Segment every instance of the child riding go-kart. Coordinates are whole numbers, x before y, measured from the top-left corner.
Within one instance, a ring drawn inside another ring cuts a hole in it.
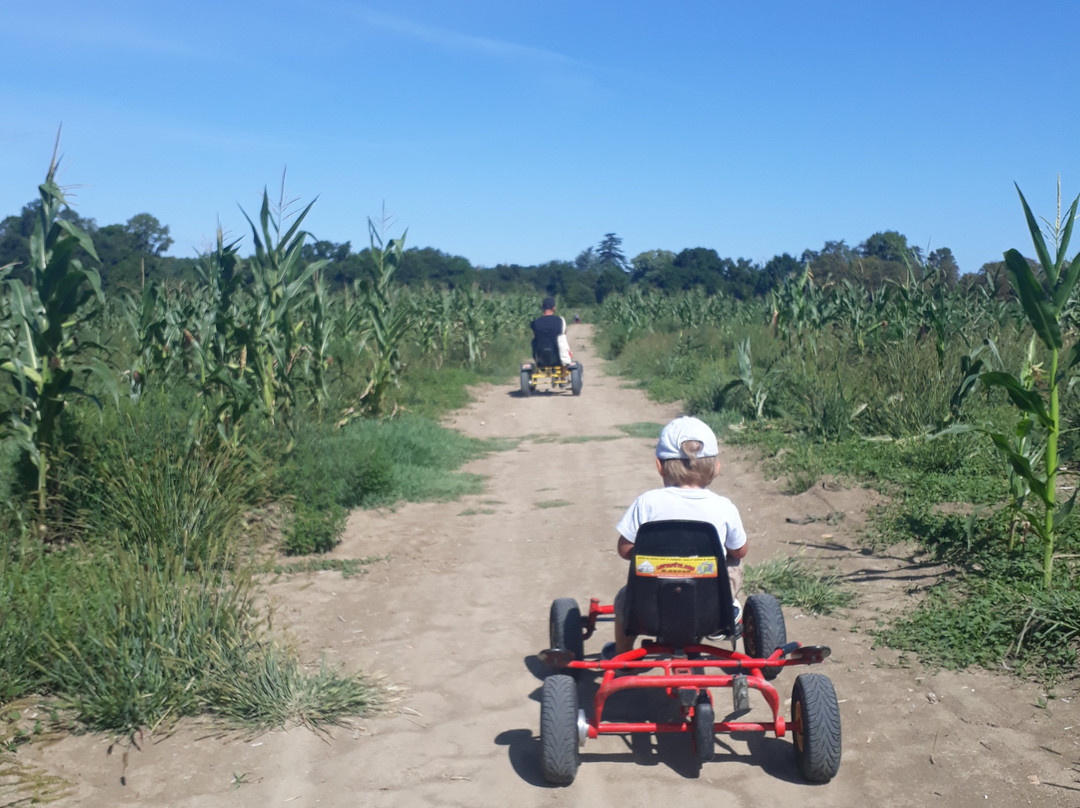
[[[569,784],[575,778],[585,740],[605,734],[689,733],[698,761],[712,760],[716,733],[771,732],[779,739],[791,731],[796,762],[803,777],[812,782],[827,782],[837,774],[841,753],[840,709],[831,680],[822,674],[802,673],[796,677],[792,691],[790,719],[781,714],[781,697],[771,682],[787,667],[820,663],[831,654],[827,647],[787,642],[783,613],[776,598],[767,594],[750,595],[743,607],[741,625],[737,622],[720,539],[712,524],[685,520],[663,520],[643,524],[636,535],[623,608],[627,633],[656,638],[643,640],[642,646],[609,659],[584,653],[584,641],[592,636],[599,620],[612,617],[616,608],[593,599],[584,617],[574,599],[561,597],[552,603],[549,620],[550,648],[540,653],[541,660],[560,671],[545,678],[542,690],[540,730],[542,772],[548,783]],[[624,691],[648,689],[665,693],[679,707],[679,720],[617,721],[604,719],[611,697]],[[770,720],[737,720],[750,712],[750,691],[758,691],[772,715]],[[730,689],[732,710],[727,720],[717,720],[712,690]],[[594,695],[583,706],[579,688],[599,675],[601,679]],[[730,642],[731,651],[710,642],[719,636]],[[742,636],[745,653],[735,651],[737,637]]]

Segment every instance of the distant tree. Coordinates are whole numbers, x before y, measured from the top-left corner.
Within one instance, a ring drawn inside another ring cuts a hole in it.
[[[560,307],[564,312],[567,307],[590,305],[595,299],[595,291],[596,273],[592,271],[581,272],[576,262],[552,261],[525,271],[527,275],[531,275],[533,287],[539,295],[551,295],[556,297]]]
[[[941,272],[944,276],[950,288],[955,288],[958,282],[960,272],[958,265],[951,251],[948,247],[943,247],[931,252],[926,261],[927,266]]]
[[[163,252],[173,243],[167,225],[163,225],[154,217],[146,212],[134,216],[124,225],[115,224],[102,227],[93,232],[94,244],[101,262],[100,273],[103,287],[141,288],[146,278],[161,274]]]
[[[901,263],[912,260],[913,256],[912,250],[908,245],[906,236],[891,230],[873,234],[859,246],[858,251],[863,257],[874,257],[885,261]]]
[[[1015,297],[1005,262],[1001,261],[984,263],[969,283],[972,287],[976,285],[983,286],[996,299],[1004,300]],[[1026,259],[1033,269],[1038,265],[1031,259]]]
[[[301,249],[301,256],[305,262],[326,261],[326,265],[320,272],[322,280],[334,288],[341,288],[365,276],[365,271],[373,269],[364,262],[372,260],[369,252],[362,256],[351,251],[351,242],[335,243],[324,239],[305,243]]]
[[[724,266],[716,251],[710,248],[697,247],[682,250],[674,259],[670,275],[665,278],[661,287],[669,291],[699,287],[703,288],[707,294],[714,294],[723,288],[725,282],[724,273]]]
[[[629,270],[629,264],[621,250],[622,239],[614,233],[607,233],[601,241],[597,249],[597,262],[601,271],[606,268],[611,267],[625,273]]]
[[[574,265],[578,271],[583,272],[594,270],[598,262],[598,258],[593,248],[589,247],[579,253],[574,262]]]
[[[631,283],[628,273],[612,264],[606,264],[599,272],[596,280],[595,291],[595,299],[597,303],[602,303],[605,297],[612,293],[622,293],[626,291]]]
[[[844,240],[826,242],[820,251],[805,250],[802,255],[802,264],[809,264],[812,276],[822,282],[832,279],[848,278],[852,277],[851,263],[857,257],[857,253],[847,246]]]
[[[475,271],[471,263],[464,257],[450,255],[432,247],[407,249],[402,255],[397,277],[403,283],[411,285],[428,284],[446,288],[469,287],[475,280]]]
[[[723,268],[723,291],[740,300],[745,300],[753,297],[758,280],[759,268],[749,260],[742,258],[735,260],[727,258],[721,261]]]
[[[755,294],[761,296],[766,294],[772,289],[779,285],[783,280],[801,270],[804,265],[791,255],[785,253],[771,258],[758,274]]]
[[[161,257],[173,243],[173,239],[169,235],[170,227],[162,224],[153,216],[148,213],[139,213],[129,219],[124,228],[130,236],[135,247],[139,252],[149,256]]]
[[[480,288],[487,292],[500,292],[523,289],[533,289],[533,276],[528,268],[515,264],[500,264],[491,269],[477,269],[477,277]]]
[[[854,273],[861,282],[872,287],[876,287],[888,280],[900,283],[906,282],[912,275],[917,279],[921,279],[924,265],[922,249],[908,245],[907,237],[892,229],[874,234],[860,245],[857,252],[861,258],[858,262]]]
[[[301,249],[301,255],[306,262],[312,262],[322,260],[330,262],[346,262],[351,254],[351,242],[347,241],[339,244],[324,240],[317,241],[305,243]]]
[[[674,263],[675,253],[669,250],[655,249],[640,253],[631,260],[631,278],[633,282],[654,286],[660,286],[660,279],[669,274]]]

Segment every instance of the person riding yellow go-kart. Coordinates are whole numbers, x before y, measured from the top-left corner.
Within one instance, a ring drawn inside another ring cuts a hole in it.
[[[522,363],[520,375],[521,395],[527,397],[537,391],[538,384],[547,384],[551,390],[564,390],[568,387],[575,396],[581,394],[583,370],[581,364],[573,359],[566,337],[566,324],[564,318],[555,314],[555,299],[547,296],[542,302],[542,316],[532,321],[531,325],[534,335],[532,342],[533,361]]]

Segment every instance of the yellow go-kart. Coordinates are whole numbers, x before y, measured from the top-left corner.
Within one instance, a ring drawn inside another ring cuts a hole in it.
[[[521,396],[527,397],[537,392],[540,385],[546,385],[551,392],[564,391],[569,388],[574,396],[581,395],[583,370],[579,362],[573,361],[565,365],[559,364],[547,365],[531,361],[522,364],[520,374]]]

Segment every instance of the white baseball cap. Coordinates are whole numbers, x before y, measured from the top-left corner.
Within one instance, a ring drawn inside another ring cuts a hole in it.
[[[688,459],[687,455],[681,450],[681,445],[687,441],[699,441],[703,447],[698,457],[716,457],[718,453],[718,446],[716,437],[711,428],[699,419],[689,416],[681,416],[668,423],[662,430],[656,449],[656,457],[662,460],[678,458]]]

